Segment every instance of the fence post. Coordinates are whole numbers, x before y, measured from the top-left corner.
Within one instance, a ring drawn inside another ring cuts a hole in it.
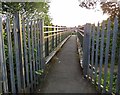
[[[52,35],[52,50],[54,50],[54,25],[52,25],[52,32],[53,30]]]
[[[110,72],[110,79],[109,90],[110,94],[112,92],[113,82],[113,76],[114,70],[115,58],[116,50],[117,42],[116,44],[117,39],[118,27],[118,20],[117,16],[114,20],[114,25],[113,32],[113,36],[112,40],[113,38],[112,42],[112,46],[111,55],[111,59]]]
[[[58,45],[60,42],[60,32],[59,29],[60,31],[60,26],[58,26]]]
[[[30,20],[27,19],[26,24],[27,24],[27,28],[28,42],[28,59],[29,65],[30,75],[30,79],[31,83],[28,83],[32,85],[30,86],[29,86],[32,90],[33,88],[33,74],[32,70],[33,72],[32,67],[32,56],[31,49],[32,49],[31,45],[31,41],[30,38],[31,40],[30,31],[31,31],[30,28],[31,24]],[[29,24],[30,22],[30,26]],[[31,92],[32,92],[32,91],[31,90]]]
[[[44,69],[45,65],[45,55],[44,48],[45,50],[44,46],[45,48],[44,41],[44,30],[43,26],[44,24],[42,19],[41,18],[39,23],[40,33],[40,53],[41,61],[40,59],[41,63],[41,69]]]
[[[0,94],[2,94],[2,83],[3,79],[2,81],[3,74],[2,69],[4,68],[2,67],[3,61],[2,48],[2,15],[0,13]]]
[[[84,28],[84,33],[83,46],[83,71],[84,77],[87,77],[87,73],[89,64],[88,65],[89,59],[89,53],[90,55],[89,51],[90,53],[89,48],[89,44],[90,40],[89,42],[90,38],[90,31],[91,25],[87,23]]]
[[[24,51],[24,58],[26,73],[25,71],[26,75],[26,79],[27,83],[26,81],[26,86],[29,87],[29,81],[30,83],[29,76],[29,71],[28,58],[27,51],[28,53],[26,40],[26,34],[25,36],[26,32],[25,22],[25,18],[23,18],[22,26],[23,30],[23,37]]]
[[[105,22],[103,20],[101,33],[100,36],[101,34],[100,47],[100,53],[99,66],[99,71],[98,84],[98,90],[101,90],[101,84],[102,70],[103,58],[104,54],[103,56],[104,48],[104,42],[105,32],[104,34],[105,28]]]
[[[108,63],[109,55],[108,57],[110,46],[110,36],[111,26],[111,22],[109,18],[107,26],[107,37],[105,49],[105,60],[104,65],[105,63],[104,68],[104,79],[103,92],[104,94],[106,91],[107,80],[108,68]]]
[[[117,77],[116,90],[116,94],[120,95],[119,94],[120,90],[120,47],[119,49],[119,55],[118,68]]]
[[[63,31],[60,31],[60,43],[61,41],[61,32]],[[60,26],[60,30],[62,30],[62,26]]]
[[[57,39],[58,35],[57,27],[58,27],[56,24],[56,48],[58,43],[57,44],[58,37]]]
[[[21,85],[23,89],[22,90],[26,89],[25,88],[25,78],[24,65],[23,51],[23,47],[22,44],[23,46],[22,41],[22,36],[21,23],[21,18],[20,13],[16,13],[14,14],[15,18],[16,31],[18,34],[18,45],[19,53],[19,57],[20,61],[19,59],[20,63],[20,67],[17,68],[20,68],[21,81]],[[16,64],[17,64],[17,63],[16,62]],[[18,83],[18,85],[19,85],[19,84]]]
[[[49,31],[49,28],[47,26],[46,31],[47,31],[47,33],[45,33],[45,36],[47,36],[47,38],[45,39],[45,56],[48,56],[49,55],[49,37],[48,36],[49,36],[48,30]],[[48,26],[48,25],[47,25]]]
[[[32,32],[36,32],[34,30],[34,22],[35,21],[31,20],[30,30],[31,40],[31,50],[32,62],[32,66],[33,80],[33,88],[35,88],[35,56],[34,53],[35,55],[34,48],[35,50],[34,41],[34,33]]]
[[[0,87],[1,85],[0,90],[0,95],[2,92],[7,93],[8,93],[8,85],[7,74],[6,61],[5,54],[4,41],[3,31],[2,22],[2,14],[0,14],[0,75],[1,73],[0,80]]]
[[[63,29],[61,25],[61,43],[63,40]]]

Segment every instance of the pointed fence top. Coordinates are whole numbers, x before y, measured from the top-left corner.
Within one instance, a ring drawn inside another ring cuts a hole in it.
[[[117,32],[118,30],[118,20],[117,15],[114,20],[114,28],[113,32]]]

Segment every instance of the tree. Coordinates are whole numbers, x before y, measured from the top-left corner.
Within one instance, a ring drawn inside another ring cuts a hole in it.
[[[44,19],[49,21],[46,21],[50,23],[51,21],[51,19],[48,13],[49,9],[49,4],[48,3],[50,2],[2,2],[2,13],[4,14],[8,13],[6,14],[13,15],[15,13],[19,12],[20,14],[26,18],[32,19],[33,18],[44,18]],[[49,18],[45,19],[47,15],[47,17]]]
[[[109,15],[112,22],[111,21],[111,25],[112,29],[114,25],[114,19],[116,15],[118,17],[118,21],[119,27],[118,25],[118,30],[120,30],[120,1],[118,2],[111,2],[109,1],[108,3],[108,0],[104,0],[100,1],[102,0],[99,1],[95,0],[85,0],[81,1],[79,6],[83,8],[90,9],[95,9],[97,4],[100,4],[101,8],[104,14],[105,13]],[[120,46],[120,34],[118,31],[117,38],[117,48],[116,46],[117,51],[119,50]],[[111,46],[110,44],[110,50],[112,46],[112,44],[110,41]],[[105,21],[107,24],[108,19]],[[117,56],[116,59],[118,59]],[[104,1],[105,2],[101,2],[103,1]],[[118,53],[120,52],[116,52]]]
[[[83,8],[84,7],[88,9],[94,9],[95,8],[98,1],[99,0],[79,0],[80,4],[78,5]]]
[[[99,0],[101,1],[95,0],[84,0],[82,1],[80,0],[80,5],[78,6],[83,7],[84,7],[88,9],[95,9],[97,4],[101,4],[100,5],[102,9],[103,13],[107,13],[110,17],[112,20],[116,17],[114,16],[117,16],[120,22],[120,7],[119,2],[107,2],[107,0]],[[104,1],[104,2],[103,3],[103,1]]]
[[[120,9],[119,5],[115,2],[107,2],[105,3],[101,3],[101,7],[103,11],[103,13],[106,13],[110,16],[111,20],[115,20],[114,19],[116,15],[120,21]]]
[[[118,0],[115,2],[109,2],[106,0],[99,0],[101,1],[95,0],[82,0],[84,1],[79,0],[82,1],[80,3],[80,7],[83,7],[89,9],[93,9],[97,7],[95,6],[99,3],[103,12],[104,13],[108,14],[110,17],[112,21],[112,27],[113,25],[113,24],[115,16],[119,17],[118,18],[119,28],[120,30],[120,0],[118,3]]]

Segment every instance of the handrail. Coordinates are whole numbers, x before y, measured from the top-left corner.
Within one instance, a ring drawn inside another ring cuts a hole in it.
[[[65,30],[58,30],[54,31],[46,31],[43,33],[52,33],[64,31]]]
[[[84,38],[84,30],[80,29],[78,29],[78,34],[79,32],[81,36],[82,35]]]
[[[44,28],[66,28],[66,26],[44,26]]]

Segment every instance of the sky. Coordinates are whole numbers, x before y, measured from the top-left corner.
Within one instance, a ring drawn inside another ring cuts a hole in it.
[[[93,25],[93,23],[97,24],[98,22],[102,22],[102,21],[107,19],[109,17],[106,15],[107,14],[103,15],[102,10],[90,10],[83,8],[79,7],[79,1],[77,0],[51,0],[50,6],[50,10],[49,13],[52,19],[53,19],[52,22],[55,25],[66,26],[71,27],[81,25],[83,25],[87,23],[92,23]],[[99,7],[96,9],[100,9]]]

